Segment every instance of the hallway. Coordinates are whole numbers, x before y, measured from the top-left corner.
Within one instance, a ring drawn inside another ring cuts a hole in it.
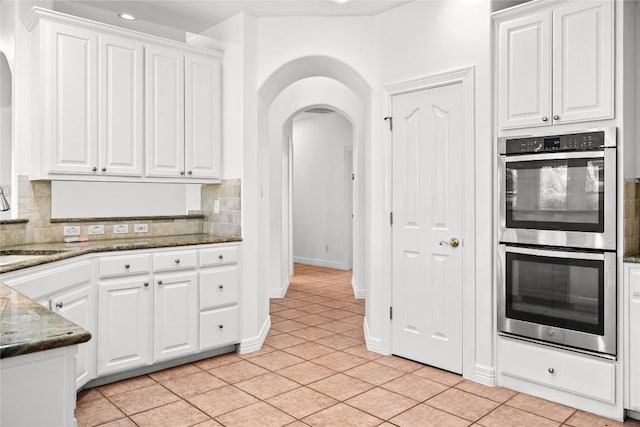
[[[499,387],[487,387],[464,379],[458,375],[393,356],[385,356],[367,351],[363,335],[364,300],[354,300],[351,286],[351,272],[301,265],[297,265],[286,298],[271,300],[272,328],[262,349],[258,352],[243,355],[232,353],[80,392],[76,412],[79,426],[218,426],[378,426],[510,426],[537,427],[566,425],[575,427],[610,426],[640,426],[637,422],[618,423],[561,405]]]

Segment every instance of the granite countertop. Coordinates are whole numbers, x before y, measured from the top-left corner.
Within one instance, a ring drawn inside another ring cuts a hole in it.
[[[640,253],[636,253],[636,254],[627,255],[623,257],[623,262],[636,263],[640,263]]]
[[[242,241],[242,238],[205,234],[195,234],[191,235],[181,235],[162,237],[155,237],[128,239],[101,240],[73,243],[53,243],[22,245],[2,248],[2,251],[17,253],[24,255],[44,255],[39,257],[0,266],[0,273],[4,273],[73,257],[90,253],[158,248],[234,242]]]
[[[88,341],[91,337],[90,333],[74,323],[51,311],[8,286],[0,283],[0,359],[82,343]]]

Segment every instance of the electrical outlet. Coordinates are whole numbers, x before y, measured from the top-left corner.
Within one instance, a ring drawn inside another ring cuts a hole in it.
[[[63,236],[79,236],[81,233],[81,227],[79,226],[65,226],[63,229]]]
[[[88,227],[88,234],[91,235],[99,235],[104,234],[104,225],[93,225]]]
[[[148,224],[135,224],[134,227],[134,233],[147,233],[148,231]]]
[[[219,199],[215,199],[213,202],[213,212],[214,214],[218,214],[220,211],[220,201]]]
[[[113,226],[113,234],[125,234],[129,232],[128,228],[129,230],[128,224],[118,224]]]

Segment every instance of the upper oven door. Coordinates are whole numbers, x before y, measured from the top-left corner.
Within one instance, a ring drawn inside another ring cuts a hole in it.
[[[615,213],[616,199],[616,151],[613,147],[593,151],[549,153],[520,155],[499,155],[500,242],[612,250],[616,250],[616,217]]]

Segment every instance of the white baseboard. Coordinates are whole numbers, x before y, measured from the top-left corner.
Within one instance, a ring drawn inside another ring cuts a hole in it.
[[[385,352],[382,347],[381,339],[371,337],[366,316],[363,323],[364,334],[367,350],[380,354],[389,355],[389,353]]]
[[[279,289],[270,288],[269,291],[269,298],[284,298],[288,290],[290,283],[289,277],[287,277],[285,281]]]
[[[338,262],[319,259],[294,256],[294,262],[297,263],[316,266],[321,267],[344,270],[349,270],[344,262]]]
[[[260,350],[265,341],[271,326],[271,320],[268,315],[260,330],[257,336],[246,339],[241,342],[238,347],[237,353],[244,354],[254,352]]]
[[[358,289],[355,279],[355,275],[352,275],[352,280],[351,282],[354,295],[355,299],[365,299],[366,297],[366,290],[364,289]]]
[[[479,383],[489,386],[496,386],[496,380],[495,369],[491,367],[476,364],[475,369],[475,373],[474,371],[475,376],[474,380]]]

